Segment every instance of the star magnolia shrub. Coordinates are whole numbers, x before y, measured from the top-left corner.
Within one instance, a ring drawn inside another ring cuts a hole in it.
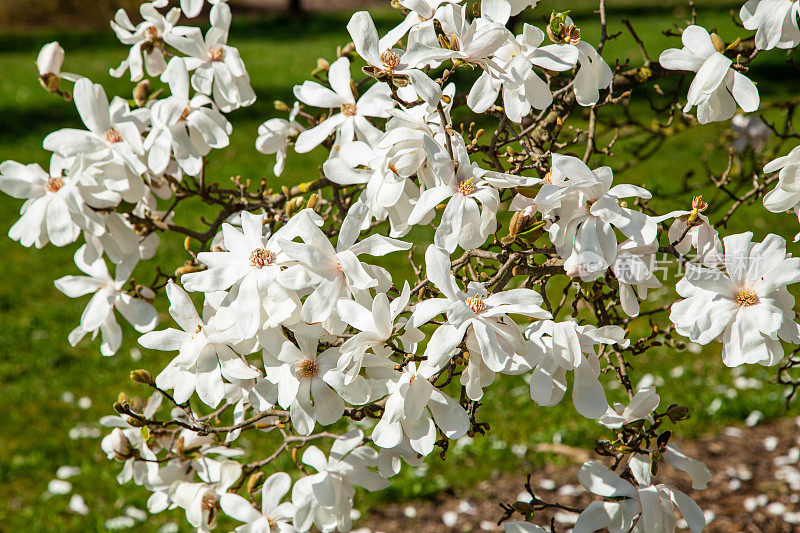
[[[368,12],[355,13],[346,28],[352,38],[293,90],[297,103],[275,102],[286,118],[272,117],[259,127],[255,148],[276,157],[273,179],[231,178],[206,172],[206,161],[228,145],[233,126],[225,115],[256,100],[244,60],[228,41],[232,10],[223,0],[211,0],[209,30],[181,24],[202,12],[203,0],[143,3],[138,23],[120,10],[110,25],[129,51],[111,76],[131,75],[133,98],[108,97],[101,84],[61,70],[67,54],[56,42],[44,46],[36,62],[43,88],[74,103],[85,127],[51,132],[42,144],[52,154],[49,169],[9,160],[0,164],[0,190],[25,202],[8,236],[27,247],[79,243],[74,265],[85,275],[65,275],[54,283],[68,298],[89,298],[69,343],[100,335],[99,352],[111,357],[123,342],[120,317],[138,332],[141,346],[165,353],[163,369],[133,371],[130,378],[152,391],[147,400],[121,396],[101,425],[114,429],[101,442],[109,459],[123,464],[118,479],[150,492],[149,512],[182,508],[191,527],[209,531],[225,513],[240,531],[349,531],[357,492],[383,490],[401,469],[418,467],[427,456],[444,458],[452,440],[488,432],[479,404],[499,375],[530,383],[530,415],[560,403],[569,389],[575,416],[597,420],[597,450],[610,461],[589,461],[580,468],[580,483],[598,499],[581,512],[573,531],[673,531],[680,515],[694,532],[706,526],[702,510],[667,478],[677,470],[689,475],[693,492],[707,487],[712,473],[671,443],[669,426],[687,418],[688,408],[672,402],[670,385],[636,387],[628,371],[638,355],[660,345],[660,359],[685,346],[682,336],[698,344],[721,343],[720,369],[748,364],[780,366],[779,381],[793,365],[800,332],[789,287],[800,280],[800,264],[779,235],[719,234],[743,205],[762,199],[767,212],[800,211],[800,159],[793,104],[775,107],[772,121],[736,113],[757,111],[760,97],[747,69],[766,49],[791,49],[800,42],[796,1],[748,0],[739,13],[747,33],[723,38],[693,24],[669,33],[681,47],[663,51],[655,62],[629,22],[625,35],[608,32],[604,2],[598,2],[601,39],[588,43],[567,12],[550,14],[547,25],[516,24],[511,15],[541,20],[535,1],[485,0],[472,8],[456,0],[395,1],[398,25],[381,36]],[[627,183],[625,170],[659,154],[662,140],[687,128],[734,118],[734,133],[722,135],[716,148],[729,155],[726,168],[709,177],[659,163],[664,180],[686,180],[688,190],[721,190],[714,206],[683,194],[653,194],[642,184]],[[510,532],[545,531],[533,511],[553,506],[537,498],[537,504],[510,503],[498,519]],[[278,177],[292,157],[313,157],[323,174],[309,183],[281,183]],[[644,62],[603,52],[610,38],[638,42]],[[187,255],[152,264],[162,239],[183,238]],[[171,325],[159,328],[155,302],[168,299]],[[217,207],[217,217],[192,218],[193,201]],[[617,380],[628,401],[610,402],[605,390]],[[150,92],[157,76],[165,90]]]

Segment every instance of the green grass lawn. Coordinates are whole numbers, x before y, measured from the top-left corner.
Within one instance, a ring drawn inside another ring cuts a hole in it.
[[[0,528],[15,531],[94,531],[103,529],[105,520],[122,513],[129,504],[143,509],[148,495],[143,489],[118,486],[114,478],[120,466],[107,462],[95,437],[71,439],[76,427],[94,428],[96,419],[112,412],[110,406],[122,389],[132,396],[144,392],[126,378],[131,369],[145,367],[158,372],[172,355],[136,349],[136,334],[128,327],[125,344],[114,358],[102,358],[96,343],[85,340],[73,349],[66,342],[67,333],[77,324],[86,299],[71,300],[53,288],[52,279],[77,272],[71,260],[75,247],[27,250],[4,236],[17,217],[20,202],[4,196],[0,198],[0,325],[0,380],[3,410],[0,419]],[[432,453],[424,478],[407,469],[387,492],[361,499],[362,505],[424,497],[447,487],[467,489],[497,471],[525,471],[550,458],[530,452],[535,444],[559,439],[574,446],[592,447],[597,425],[576,415],[567,400],[557,408],[539,408],[530,400],[524,379],[503,377],[490,389],[480,413],[492,426],[491,435],[451,450],[446,464]],[[347,14],[316,14],[299,23],[280,16],[234,20],[231,42],[240,48],[259,98],[254,106],[230,114],[235,129],[229,150],[214,153],[207,176],[222,181],[233,175],[271,179],[273,157],[258,154],[253,147],[258,124],[275,114],[272,103],[276,99],[292,102],[291,86],[307,78],[318,57],[335,58],[336,45],[347,42]],[[34,63],[40,45],[58,39],[68,52],[64,70],[78,72],[104,84],[110,94],[130,95],[132,83],[110,78],[106,68],[117,65],[127,53],[110,31],[85,33],[52,30],[0,36],[0,158],[48,165],[48,157],[41,147],[41,139],[52,130],[81,124],[73,107],[39,88]],[[799,413],[795,406],[787,412],[781,400],[782,390],[769,384],[773,370],[749,367],[740,375],[722,367],[717,343],[699,351],[653,350],[634,362],[635,379],[649,372],[656,383],[670,382],[662,391],[662,405],[681,402],[696,413],[679,431],[690,436],[738,422],[757,409],[769,418]],[[693,167],[694,163],[725,130],[725,124],[699,127],[667,141],[661,157],[617,176],[618,180],[645,185],[655,193],[676,193],[678,178]],[[615,2],[610,11],[610,33],[624,30],[619,20],[630,17],[654,59],[663,48],[680,45],[660,33],[670,22],[689,16],[682,2],[651,3],[642,1]],[[61,464],[80,466],[84,473],[71,481],[93,511],[85,518],[67,512],[68,496],[43,497],[47,484]],[[754,230],[759,240],[770,230],[793,236],[797,223],[788,216],[773,215],[756,206],[747,210],[730,231]],[[316,152],[308,157],[291,154],[281,183],[290,185],[315,178],[324,156]],[[741,34],[728,13],[738,3],[725,3],[708,12],[699,1],[700,22],[730,40]],[[589,43],[597,40],[600,28],[591,23],[593,2],[579,1],[573,14]],[[763,100],[783,98],[797,87],[788,80],[773,77],[760,85]],[[159,263],[173,268],[184,261],[181,239],[166,239],[158,257]],[[625,34],[608,43],[604,56],[640,58],[634,42]],[[766,54],[753,76],[768,75],[766,66],[783,64],[781,53]],[[529,20],[539,23],[558,2],[545,0]],[[383,30],[400,20],[391,10],[375,13]],[[65,393],[93,400],[86,410],[64,400]],[[154,523],[184,522],[179,510],[156,517]],[[200,211],[183,214],[185,222],[194,219]],[[722,165],[726,154],[715,154],[713,161]],[[757,378],[763,386],[755,389],[747,378]],[[257,438],[247,437],[256,448],[264,445]],[[167,315],[162,316],[162,327],[171,325]]]

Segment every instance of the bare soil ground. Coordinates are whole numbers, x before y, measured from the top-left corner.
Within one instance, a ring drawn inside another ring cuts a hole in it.
[[[786,419],[750,428],[726,428],[721,434],[707,436],[695,441],[677,441],[685,453],[696,458],[704,458],[715,476],[706,491],[692,491],[688,476],[673,470],[666,475],[677,487],[693,497],[704,510],[710,522],[705,531],[714,532],[780,533],[800,531],[800,436],[799,419]],[[483,482],[467,493],[442,493],[434,500],[375,509],[362,524],[364,528],[376,532],[402,532],[433,533],[484,531],[498,531],[497,521],[503,514],[498,502],[514,502],[523,493],[527,472],[511,475],[505,474]],[[535,494],[542,500],[583,509],[594,498],[580,487],[577,478],[578,464],[568,466],[548,466],[532,473],[531,481]],[[548,511],[540,513],[535,522],[548,527],[554,518],[555,531],[567,531],[577,515],[563,512],[557,513]],[[457,515],[455,525],[446,525],[443,516],[451,520]],[[583,452],[576,450],[578,456]]]

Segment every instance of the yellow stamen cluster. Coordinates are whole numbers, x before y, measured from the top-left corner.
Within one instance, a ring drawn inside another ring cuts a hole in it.
[[[475,188],[472,177],[464,181],[463,181],[458,184],[458,192],[464,195],[469,195],[475,192]]]
[[[273,263],[275,259],[275,255],[270,251],[266,249],[262,248],[257,249],[253,250],[249,258],[251,266],[255,268],[263,268]]]
[[[474,296],[466,299],[465,303],[474,313],[478,314],[485,310],[485,304],[483,300],[480,296]]]
[[[300,377],[307,379],[312,378],[318,374],[319,368],[315,360],[308,359],[304,359],[297,364],[297,371]]]
[[[220,47],[209,51],[209,57],[211,61],[216,62],[220,62],[224,60],[225,54],[223,49],[224,48]]]
[[[160,36],[159,33],[158,28],[154,26],[149,26],[145,31],[145,37],[148,42],[154,43],[160,40]]]
[[[183,111],[179,119],[181,121],[185,121],[188,117],[194,110],[190,107],[192,106],[187,106]]]
[[[400,56],[396,52],[389,50],[383,52],[380,56],[381,61],[384,66],[388,70],[393,70],[399,65],[400,61]]]
[[[64,183],[63,179],[60,177],[54,177],[49,178],[46,183],[45,187],[48,192],[55,193],[63,187]]]
[[[585,206],[585,211],[587,215],[591,215],[591,209],[594,204],[597,200],[598,199],[591,199],[586,201]]]
[[[356,113],[356,108],[355,104],[351,103],[343,103],[340,107],[341,112],[346,116],[354,116]]]
[[[746,287],[742,287],[737,291],[735,296],[735,300],[739,306],[744,307],[755,305],[759,303],[759,298],[756,292],[752,289]]]
[[[123,141],[122,137],[118,131],[112,126],[108,130],[105,135],[105,140],[112,144],[118,143]]]

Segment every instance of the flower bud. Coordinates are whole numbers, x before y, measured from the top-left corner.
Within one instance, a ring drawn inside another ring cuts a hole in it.
[[[391,79],[392,84],[397,88],[407,87],[410,83],[408,76],[404,75],[392,75],[390,79]]]
[[[116,401],[112,406],[115,411],[121,414],[125,414],[129,411],[130,407],[129,403],[126,401]]]
[[[142,107],[146,104],[150,95],[150,79],[146,79],[141,81],[137,84],[133,90],[133,99],[137,106]]]
[[[337,48],[337,57],[341,57],[345,55],[350,54],[355,52],[355,46],[353,42],[350,42],[342,48],[341,47]]]
[[[48,74],[53,75],[58,79],[65,56],[65,52],[58,42],[54,41],[43,46],[37,58],[37,66],[40,77],[43,77]]]
[[[150,302],[152,302],[156,296],[155,292],[152,288],[142,285],[136,285],[136,293],[140,298]]]
[[[723,53],[725,49],[724,41],[715,33],[710,34],[711,41],[713,45],[717,52]]]
[[[113,456],[117,461],[124,461],[131,457],[133,452],[133,447],[123,431],[119,428],[114,428],[112,432],[102,440],[101,448],[111,457]]]
[[[684,420],[689,417],[689,411],[690,411],[688,407],[675,404],[671,404],[667,409],[666,413],[670,420],[674,423],[678,421]]]
[[[145,426],[146,424],[143,420],[133,417],[127,417],[126,422],[132,427],[140,428]]]
[[[155,385],[152,375],[148,370],[144,369],[131,370],[130,377],[134,382],[151,386]]]
[[[187,264],[183,266],[178,268],[175,272],[175,276],[179,278],[185,274],[197,272],[199,271],[199,268],[191,264]]]
[[[550,21],[546,29],[547,35],[554,44],[570,44],[575,45],[580,41],[581,35],[580,29],[573,25],[567,23],[567,19],[569,10],[559,13],[552,11]]]
[[[275,100],[273,104],[275,109],[279,111],[285,112],[290,111],[291,108],[284,102],[280,100]]]
[[[263,473],[261,471],[257,471],[248,478],[247,483],[247,489],[250,494],[254,493],[257,488],[263,477]]]
[[[654,450],[649,454],[651,462],[650,463],[650,472],[651,476],[656,476],[658,472],[659,462],[661,458],[661,452],[658,450]]]

